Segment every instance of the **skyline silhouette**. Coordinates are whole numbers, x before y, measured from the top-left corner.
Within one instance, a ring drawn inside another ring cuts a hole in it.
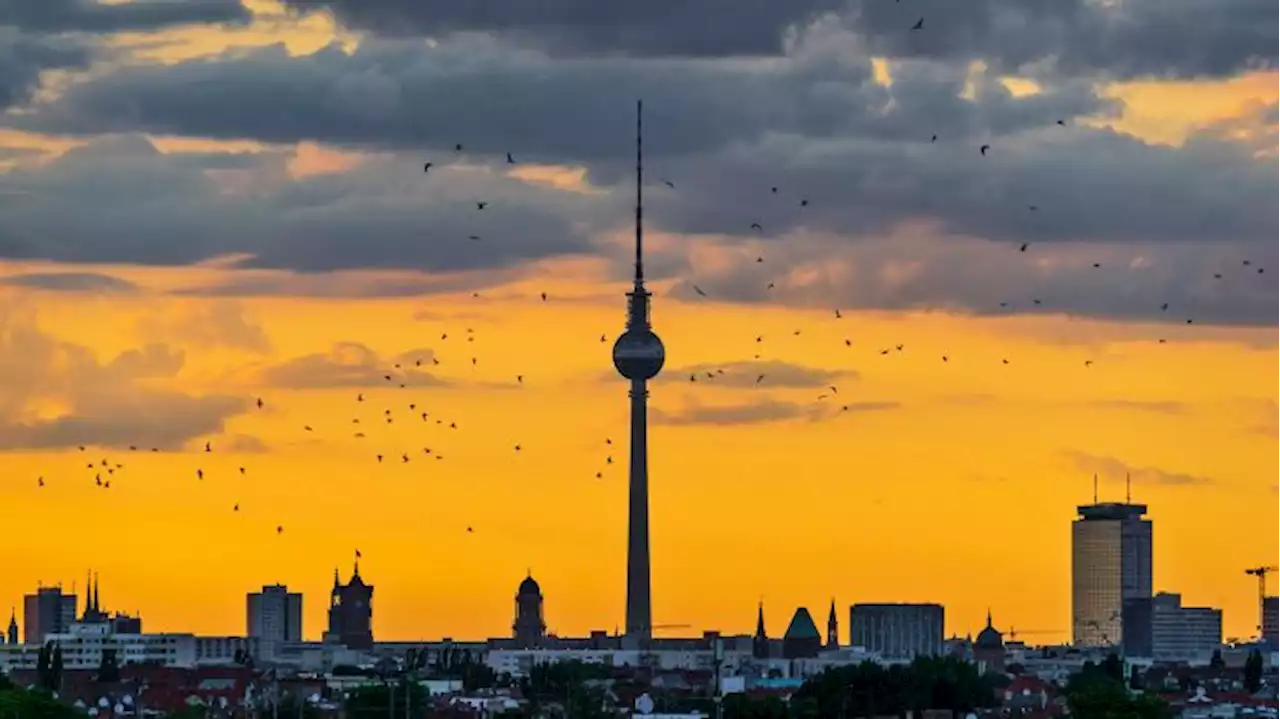
[[[1155,526],[1154,587],[1223,609],[1226,637],[1252,635],[1257,587],[1243,569],[1273,562],[1277,519],[1276,177],[1276,71],[1229,57],[1207,69],[1130,56],[1036,71],[1003,56],[998,42],[970,49],[989,64],[980,69],[939,50],[957,39],[936,7],[919,31],[878,9],[849,25],[779,19],[797,38],[760,61],[744,36],[691,57],[628,37],[607,50],[574,41],[446,32],[430,45],[381,35],[333,3],[335,17],[254,0],[229,17],[123,23],[70,37],[31,18],[12,18],[14,38],[56,49],[34,73],[1,81],[0,126],[0,494],[10,532],[0,608],[45,583],[101,571],[105,607],[141,612],[149,629],[224,634],[243,630],[243,594],[275,581],[307,594],[304,634],[318,636],[331,572],[360,548],[363,572],[378,586],[377,638],[504,636],[516,587],[530,568],[545,594],[548,627],[564,635],[675,624],[749,634],[762,595],[771,631],[796,610],[868,602],[936,602],[945,606],[948,633],[978,632],[990,608],[1001,625],[1070,635],[1070,523],[1099,474],[1102,500],[1122,498],[1127,476]],[[631,109],[644,98],[644,158],[631,188]],[[619,356],[619,295],[630,294],[627,328],[647,333],[629,359]],[[647,456],[632,452],[636,416],[646,417]],[[660,306],[662,341],[649,329],[650,294]],[[114,42],[120,57],[88,56]]]

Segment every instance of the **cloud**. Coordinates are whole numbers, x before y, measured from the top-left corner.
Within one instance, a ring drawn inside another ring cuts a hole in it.
[[[668,369],[657,377],[656,382],[688,382],[691,375],[710,386],[737,388],[755,388],[760,374],[766,377],[760,384],[769,388],[823,388],[838,384],[841,378],[857,379],[857,372],[813,368],[776,360],[761,361],[735,361],[723,363],[703,363]]]
[[[686,425],[712,425],[727,426],[785,421],[795,419],[804,419],[811,421],[830,419],[849,412],[867,412],[897,409],[901,405],[896,402],[858,402],[842,405],[826,402],[804,404],[792,402],[785,402],[767,398],[750,402],[728,405],[702,405],[692,401],[680,411],[669,411],[651,407],[649,411],[651,420],[657,424],[681,426]]]
[[[155,338],[167,338],[203,348],[224,347],[240,349],[258,353],[268,353],[272,345],[265,331],[247,318],[243,307],[238,303],[231,301],[213,301],[194,305],[184,304],[168,311],[159,310],[148,313],[139,320],[137,330],[144,336]]]
[[[0,284],[51,291],[68,292],[133,292],[139,289],[135,283],[114,276],[98,273],[61,272],[63,273],[27,273],[0,277]]]
[[[220,431],[227,419],[248,407],[245,398],[214,395],[192,396],[158,387],[176,376],[185,362],[183,353],[158,343],[126,351],[103,363],[83,346],[58,340],[38,329],[33,312],[17,300],[0,307],[0,402],[0,449],[67,447],[77,445],[99,445],[121,447],[132,444],[175,449],[191,438]]]
[[[6,206],[0,221],[0,257],[88,262],[118,262],[169,266],[239,255],[239,267],[284,268],[308,272],[344,269],[500,270],[519,261],[589,250],[585,229],[575,226],[574,213],[590,198],[531,185],[482,171],[444,168],[425,178],[418,163],[374,158],[349,173],[314,175],[296,180],[282,177],[286,157],[263,152],[257,166],[244,171],[257,180],[248,190],[221,187],[205,167],[180,155],[164,155],[146,138],[132,135],[102,138],[71,150],[46,166],[20,168],[9,173],[8,186],[33,193],[38,199]],[[207,294],[259,294],[290,285],[286,276],[238,277],[221,286],[194,288],[189,292]],[[419,293],[450,284],[450,280],[402,278],[398,293]],[[485,197],[491,204],[483,213],[477,210],[474,197]]]
[[[38,6],[40,2],[30,3],[6,3],[0,6],[0,111],[25,103],[37,89],[41,73],[47,70],[88,67],[90,52],[84,47],[72,41],[59,38],[45,38],[25,35],[11,27],[6,27],[2,16],[6,8],[25,5]]]
[[[233,435],[227,439],[219,442],[218,447],[219,451],[230,453],[241,453],[250,454],[263,453],[268,451],[267,445],[261,440],[255,437],[247,435]]]
[[[537,3],[511,2],[500,0],[445,0],[426,3],[409,0],[283,0],[287,6],[300,10],[327,7],[342,24],[354,30],[369,30],[385,36],[424,35],[438,36],[461,32],[490,32],[523,41],[532,41],[555,52],[610,55],[618,52],[643,56],[692,56],[779,55],[784,49],[786,31],[843,6],[845,0],[798,0],[782,3],[755,3],[748,10],[734,0],[654,0],[642,3],[598,3],[591,0],[546,0]]]
[[[353,342],[336,343],[328,352],[304,355],[267,368],[260,373],[260,382],[267,386],[300,389],[310,389],[344,387],[377,387],[404,384],[414,386],[443,386],[448,383],[420,368],[432,365],[433,351],[429,349],[416,349],[386,358],[361,343]]]
[[[1259,63],[1275,67],[1277,9],[1265,0],[1128,0],[1120,4],[1081,0],[917,0],[908,5],[877,0],[805,0],[751,5],[748,11],[732,0],[656,0],[644,3],[597,3],[590,0],[549,0],[532,4],[513,0],[283,0],[298,11],[327,7],[344,26],[388,36],[420,35],[438,38],[460,32],[484,32],[565,54],[665,56],[757,56],[782,54],[795,35],[817,20],[834,16],[857,33],[857,42],[872,54],[890,57],[944,59],[962,63],[981,58],[1006,72],[1029,68],[1075,74],[1102,74],[1121,77],[1227,75]],[[922,32],[908,30],[920,16],[926,19]]]
[[[1187,406],[1185,402],[1168,400],[1161,401],[1116,399],[1100,400],[1092,403],[1096,406],[1114,409],[1146,411],[1162,414],[1181,414],[1186,410]]]
[[[18,0],[0,4],[0,26],[13,26],[28,31],[43,33],[83,32],[94,33],[155,30],[170,26],[186,24],[232,22],[247,22],[251,16],[239,0],[136,0],[107,3],[96,0]]]
[[[1118,459],[1071,450],[1063,453],[1077,469],[1084,472],[1097,474],[1110,481],[1127,476],[1137,485],[1147,484],[1171,486],[1211,485],[1216,481],[1208,477],[1167,471],[1156,467],[1139,467],[1128,464]]]

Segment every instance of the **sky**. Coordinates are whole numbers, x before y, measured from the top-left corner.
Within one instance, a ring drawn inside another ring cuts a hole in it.
[[[0,505],[5,515],[0,611],[40,583],[82,587],[87,570],[99,572],[105,608],[141,612],[148,630],[243,633],[245,593],[276,581],[306,593],[304,634],[318,639],[335,568],[347,579],[357,549],[363,578],[375,585],[374,636],[385,639],[507,636],[516,588],[528,571],[541,583],[549,629],[566,636],[619,627],[624,617],[628,385],[613,372],[609,351],[624,322],[633,240],[635,100],[645,100],[645,267],[667,366],[649,389],[653,613],[660,634],[752,631],[759,601],[776,636],[799,605],[817,614],[858,602],[942,602],[949,634],[977,633],[989,608],[998,628],[1038,643],[1070,639],[1070,521],[1091,497],[1146,502],[1155,527],[1155,587],[1223,610],[1226,637],[1250,636],[1256,622],[1256,585],[1243,569],[1277,561],[1277,272],[1277,4],[1263,0],[799,0],[790,3],[411,0],[49,0],[0,5]]]

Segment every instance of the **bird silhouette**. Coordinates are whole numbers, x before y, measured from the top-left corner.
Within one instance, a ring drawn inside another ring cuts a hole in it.
[[[924,18],[920,17],[918,21],[911,27],[911,30],[919,30],[923,29],[924,23]]]
[[[992,146],[985,144],[980,147],[980,155],[985,156],[987,152]]]
[[[506,155],[506,162],[509,164],[515,164],[515,161],[513,157],[511,152],[507,152]]]

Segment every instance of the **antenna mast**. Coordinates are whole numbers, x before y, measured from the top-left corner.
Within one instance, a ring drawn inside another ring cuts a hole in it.
[[[1131,504],[1131,485],[1130,474],[1126,471],[1126,504]]]
[[[636,197],[635,220],[635,283],[638,288],[643,282],[642,249],[642,191],[643,183],[642,160],[642,100],[638,100],[636,123],[637,132],[636,141]]]
[[[1097,473],[1094,473],[1093,478],[1093,502],[1095,505],[1098,504],[1098,477]]]

